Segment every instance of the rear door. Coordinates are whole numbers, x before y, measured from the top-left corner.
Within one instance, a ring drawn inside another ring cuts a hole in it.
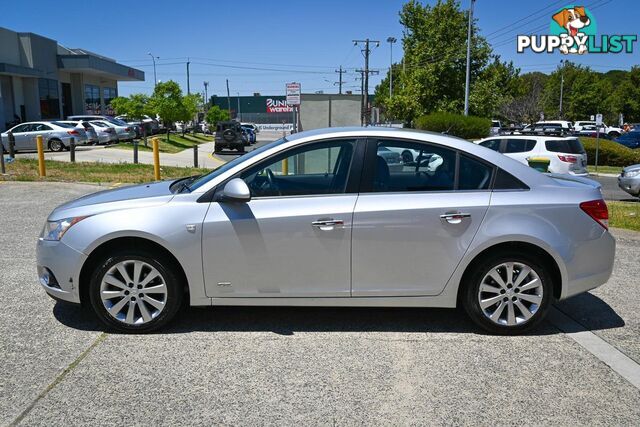
[[[473,158],[446,147],[408,140],[379,139],[368,141],[361,192],[354,211],[352,239],[352,296],[405,296],[436,295],[441,292],[469,246],[488,208],[494,167],[479,159]],[[390,168],[378,151],[385,148],[390,149],[406,148],[421,152],[421,159],[400,168]]]
[[[528,164],[528,158],[532,156],[532,151],[536,144],[535,140],[524,139],[514,138],[506,138],[501,152],[506,155],[519,161],[524,164]]]

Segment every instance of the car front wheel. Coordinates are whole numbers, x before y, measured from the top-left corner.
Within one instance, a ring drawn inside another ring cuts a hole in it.
[[[150,253],[134,251],[122,251],[106,258],[102,264],[95,270],[90,283],[90,298],[91,304],[99,319],[109,327],[122,332],[148,332],[162,327],[172,320],[180,309],[183,298],[183,292],[178,279],[171,267],[171,261]]]
[[[491,333],[510,335],[522,333],[535,327],[544,317],[549,308],[553,294],[551,278],[541,263],[533,257],[525,254],[511,253],[494,256],[477,264],[468,276],[468,280],[463,291],[462,300],[465,310],[474,322]]]

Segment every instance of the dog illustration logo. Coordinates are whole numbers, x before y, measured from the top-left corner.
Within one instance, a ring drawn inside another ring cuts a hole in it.
[[[587,14],[584,6],[565,7],[552,16],[553,20],[563,29],[566,30],[566,34],[560,34],[561,37],[571,37],[577,40],[577,38],[586,36],[585,32],[585,28],[591,25],[591,19]],[[583,54],[587,52],[588,48],[586,44],[582,44],[574,43],[571,48],[564,42],[559,49],[563,54],[575,53],[579,54]]]

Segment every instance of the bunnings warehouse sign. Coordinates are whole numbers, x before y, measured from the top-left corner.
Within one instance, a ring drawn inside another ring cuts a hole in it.
[[[286,99],[282,99],[266,98],[266,113],[284,113],[293,111],[293,107],[287,104]]]

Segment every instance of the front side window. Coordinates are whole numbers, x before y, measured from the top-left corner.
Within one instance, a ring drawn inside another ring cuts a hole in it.
[[[456,151],[445,148],[428,144],[406,141],[379,141],[377,145],[376,162],[374,168],[373,184],[372,188],[374,192],[434,191],[445,191],[454,190]]]
[[[345,192],[350,167],[355,145],[355,140],[339,140],[322,142],[298,147],[261,162],[241,173],[240,177],[246,182],[250,189],[252,197],[296,196],[305,195],[336,194]]]

